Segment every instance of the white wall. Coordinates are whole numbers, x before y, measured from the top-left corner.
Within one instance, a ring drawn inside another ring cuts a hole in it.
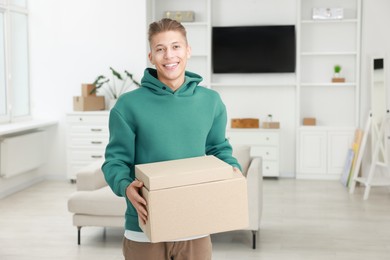
[[[72,111],[72,97],[81,95],[81,84],[91,82],[100,74],[108,74],[110,65],[121,72],[125,69],[134,74],[136,79],[140,80],[146,65],[146,6],[144,1],[124,0],[107,1],[103,0],[85,0],[81,1],[73,0],[30,0],[29,4],[30,14],[30,58],[33,116],[38,117],[46,117],[59,119],[58,131],[53,137],[50,149],[51,153],[49,163],[44,169],[49,178],[66,178],[66,130],[65,113]]]

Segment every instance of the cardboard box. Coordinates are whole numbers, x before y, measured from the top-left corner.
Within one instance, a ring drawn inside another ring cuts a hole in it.
[[[263,122],[263,128],[270,129],[279,129],[280,127],[280,123],[278,122]]]
[[[316,125],[316,118],[303,118],[303,125]]]
[[[82,84],[82,95],[83,97],[96,96],[96,91],[92,91],[95,89],[95,85],[91,84]],[[94,93],[91,93],[92,92]]]
[[[234,118],[236,119],[231,119],[231,128],[259,128],[259,119],[251,118],[244,118],[240,119],[238,118]]]
[[[248,200],[246,178],[241,174],[233,172],[233,167],[213,156],[201,156],[192,158],[147,164],[135,165],[136,178],[143,182],[142,195],[147,200],[148,220],[145,225],[139,220],[140,226],[151,242],[169,241],[196,236],[228,231],[246,228],[248,224]]]
[[[73,107],[74,111],[92,111],[103,110],[105,109],[105,105],[104,96],[94,96],[84,97],[76,96],[74,97],[73,98]]]

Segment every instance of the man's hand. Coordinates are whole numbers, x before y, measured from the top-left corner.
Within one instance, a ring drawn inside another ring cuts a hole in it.
[[[140,195],[140,191],[143,186],[143,183],[137,180],[135,180],[127,187],[126,191],[126,195],[136,210],[143,223],[146,224],[148,212],[147,213],[146,204],[147,204],[144,198]]]
[[[235,167],[233,167],[233,171],[236,173],[241,173],[242,174],[239,168]]]

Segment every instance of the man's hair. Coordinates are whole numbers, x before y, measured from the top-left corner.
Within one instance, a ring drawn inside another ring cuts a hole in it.
[[[154,22],[149,25],[148,38],[150,44],[153,37],[154,36],[162,32],[171,31],[176,31],[181,33],[187,41],[186,32],[186,30],[184,26],[179,22],[175,20],[168,18],[164,18],[162,19]]]

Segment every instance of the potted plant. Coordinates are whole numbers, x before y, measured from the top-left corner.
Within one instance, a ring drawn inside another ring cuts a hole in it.
[[[341,65],[338,65],[338,64],[334,66],[334,75],[332,79],[332,82],[340,83],[341,82],[345,82],[345,78],[344,78],[340,76],[341,70],[342,69]]]
[[[109,106],[111,109],[120,95],[131,90],[131,87],[135,85],[135,86],[140,87],[140,83],[134,79],[132,74],[125,70],[123,74],[120,73],[111,67],[110,68],[111,74],[111,79],[103,75],[97,76],[92,85],[96,86],[91,90],[90,94],[96,93],[97,91],[101,92],[105,96],[106,96],[110,103]]]

